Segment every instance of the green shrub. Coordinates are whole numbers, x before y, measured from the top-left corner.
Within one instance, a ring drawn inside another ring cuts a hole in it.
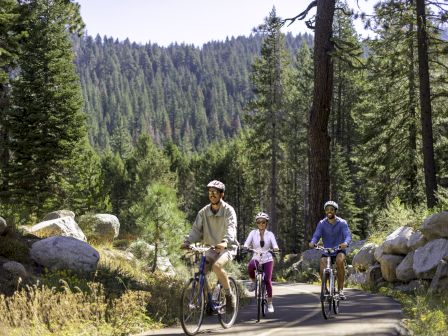
[[[0,236],[0,255],[8,259],[16,261],[23,263],[28,263],[30,259],[28,246],[22,241],[15,237],[5,236]]]

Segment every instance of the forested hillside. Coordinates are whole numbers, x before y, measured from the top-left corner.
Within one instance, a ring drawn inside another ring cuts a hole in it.
[[[205,148],[210,142],[234,137],[240,130],[244,123],[242,113],[248,103],[253,97],[253,85],[250,80],[251,68],[255,57],[259,55],[262,38],[261,33],[246,37],[242,36],[221,41],[209,42],[200,48],[183,44],[173,44],[168,47],[161,47],[156,44],[139,45],[128,41],[119,41],[112,38],[87,36],[76,40],[76,63],[81,80],[84,99],[84,109],[89,117],[89,136],[92,144],[99,148],[104,149],[111,145],[111,138],[114,146],[127,141],[135,142],[139,135],[148,133],[157,145],[171,141],[186,150],[196,150]],[[292,58],[296,50],[305,42],[311,47],[313,35],[307,34],[293,36],[289,33],[286,37],[286,43]]]

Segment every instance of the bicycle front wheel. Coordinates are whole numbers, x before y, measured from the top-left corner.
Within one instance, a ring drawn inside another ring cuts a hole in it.
[[[261,312],[263,317],[267,316],[266,315],[267,305],[267,299],[266,286],[264,281],[262,279],[261,284],[262,282],[261,289],[261,308]]]
[[[181,310],[181,324],[185,334],[190,336],[196,334],[199,330],[203,320],[205,303],[205,296],[204,291],[200,289],[199,281],[196,279],[190,279],[188,285],[184,288],[182,293]]]
[[[236,319],[238,311],[239,305],[239,293],[237,284],[235,280],[231,277],[229,277],[229,282],[232,293],[234,293],[236,302],[235,303],[235,308],[232,312],[228,312],[228,310],[227,309],[223,309],[219,311],[218,316],[219,321],[222,326],[222,327],[226,329],[231,327],[234,323]],[[223,291],[224,290],[221,290],[219,298],[219,303],[220,301],[222,305],[225,301],[225,297]]]
[[[331,294],[326,288],[327,281],[330,282],[329,279],[329,274],[324,272],[322,275],[321,299],[321,303],[322,313],[325,319],[329,319],[331,317],[331,313],[333,301],[333,296],[332,298]]]
[[[257,289],[256,294],[257,314],[257,322],[259,322],[261,318],[263,306],[263,288],[262,283],[263,285],[263,279],[261,274],[258,274],[257,276],[256,283],[256,287]]]

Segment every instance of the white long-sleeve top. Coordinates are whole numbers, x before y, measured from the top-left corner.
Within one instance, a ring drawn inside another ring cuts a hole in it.
[[[261,241],[260,234],[258,229],[253,229],[249,234],[244,244],[244,247],[251,247],[255,250],[260,251],[260,253],[254,253],[252,258],[263,264],[273,260],[272,254],[268,252],[271,249],[278,249],[278,244],[277,244],[275,236],[271,231],[265,230],[263,239],[265,243],[262,248],[260,242]]]

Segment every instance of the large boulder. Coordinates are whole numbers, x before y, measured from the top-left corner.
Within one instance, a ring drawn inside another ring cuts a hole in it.
[[[410,237],[407,245],[409,249],[409,251],[414,251],[418,248],[425,245],[427,242],[427,240],[420,231],[415,231]]]
[[[89,241],[92,241],[100,243],[111,243],[113,239],[117,237],[119,233],[120,225],[118,218],[114,215],[108,214],[97,214],[93,215],[86,215],[80,216],[79,220],[79,224],[82,229],[86,235]]]
[[[448,262],[444,260],[440,260],[435,274],[430,285],[429,291],[433,292],[448,292]]]
[[[384,254],[381,259],[381,270],[382,276],[385,280],[389,282],[393,282],[397,280],[396,274],[396,270],[397,266],[401,263],[404,258],[403,256]]]
[[[409,227],[404,226],[397,229],[391,234],[387,237],[383,244],[384,253],[386,254],[405,255],[409,252],[408,243],[411,236],[414,231]]]
[[[366,271],[369,267],[375,263],[375,260],[374,253],[377,246],[376,245],[372,243],[367,243],[369,244],[364,245],[361,249],[353,258],[352,264],[355,269],[361,271]]]
[[[7,228],[7,224],[5,219],[4,218],[0,216],[0,235],[4,233],[5,232]]]
[[[75,218],[75,214],[73,211],[69,210],[58,210],[49,213],[46,215],[45,216],[42,221],[46,221],[60,218],[68,216],[73,218],[74,220]]]
[[[69,269],[78,272],[90,272],[95,271],[100,257],[98,252],[91,246],[85,242],[71,237],[66,237],[58,236],[56,237],[51,237],[35,242],[32,246],[30,252],[31,258],[38,264],[53,270],[56,269]]]
[[[415,273],[418,278],[425,279],[430,279],[434,276],[435,272],[440,260],[448,256],[448,239],[436,239],[419,248],[415,252],[414,257],[413,268]]]
[[[320,260],[322,253],[321,251],[314,249],[307,249],[309,250],[305,250],[302,254],[302,258],[301,269],[304,270],[311,269],[317,271],[319,271],[320,265]]]
[[[30,227],[26,227],[25,231],[38,237],[45,238],[53,236],[61,236],[72,237],[86,242],[86,237],[83,232],[75,221],[73,217],[66,216],[60,218],[44,221]]]
[[[158,256],[157,261],[157,269],[163,273],[167,275],[173,276],[177,274],[176,273],[168,257],[166,256]]]
[[[23,279],[27,277],[27,272],[25,268],[21,263],[14,261],[6,261],[2,266],[5,271],[6,271],[14,277],[19,277]]]
[[[376,261],[381,262],[381,260],[384,254],[384,249],[383,244],[377,247],[376,248],[374,252],[374,257]]]
[[[448,211],[442,211],[444,212],[437,213],[430,216],[425,219],[422,226],[421,231],[428,240],[432,240],[440,238],[448,238]]]
[[[417,278],[413,268],[414,255],[415,251],[413,251],[409,253],[397,267],[396,272],[397,279],[404,282],[408,282]]]

